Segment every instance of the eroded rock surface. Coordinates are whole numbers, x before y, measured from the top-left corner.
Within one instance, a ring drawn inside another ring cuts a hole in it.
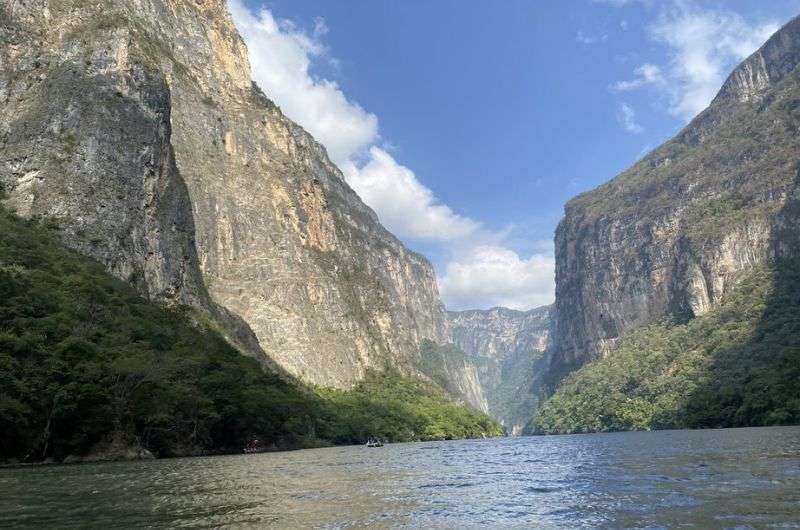
[[[430,263],[406,248],[380,225],[374,212],[355,195],[319,144],[278,109],[251,81],[247,53],[222,0],[15,0],[0,4],[0,177],[8,205],[25,217],[42,216],[57,224],[66,244],[101,261],[114,274],[135,284],[148,298],[195,306],[215,320],[248,352],[273,361],[296,376],[312,383],[343,387],[363,377],[365,370],[394,368],[404,373],[414,373],[421,339],[446,342],[445,316]]]
[[[551,306],[526,311],[517,311],[500,307],[487,310],[475,310],[447,313],[451,341],[466,354],[467,362],[477,373],[477,382],[486,402],[485,411],[499,420],[510,434],[520,434],[534,413],[541,391],[540,380],[546,353],[550,344]]]
[[[706,313],[757,266],[780,256],[796,252],[797,222],[797,185],[800,149],[800,19],[790,22],[733,72],[709,108],[696,117],[677,137],[661,146],[613,180],[568,202],[556,236],[556,308],[555,349],[551,380],[555,380],[587,361],[605,354],[623,332],[659,318],[670,318],[680,321]]]

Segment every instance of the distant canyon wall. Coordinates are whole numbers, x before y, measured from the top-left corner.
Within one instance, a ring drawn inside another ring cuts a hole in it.
[[[550,345],[551,317],[551,306],[526,311],[517,311],[505,308],[495,308],[488,310],[475,310],[447,313],[451,342],[465,353],[468,364],[475,368],[482,395],[486,400],[485,411],[501,422],[510,434],[520,434],[525,425],[533,416],[541,390],[540,378],[547,359],[546,353]]]

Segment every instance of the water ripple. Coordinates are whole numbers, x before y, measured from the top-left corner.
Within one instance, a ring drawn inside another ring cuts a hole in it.
[[[268,454],[0,470],[0,526],[29,527],[213,527],[224,526],[345,529],[354,528],[662,528],[687,527],[712,528],[800,528],[800,428],[771,428],[706,431],[678,431],[386,445],[382,450],[346,447]]]

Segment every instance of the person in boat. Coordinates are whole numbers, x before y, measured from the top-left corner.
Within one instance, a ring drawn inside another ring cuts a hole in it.
[[[258,438],[253,438],[246,446],[244,450],[245,453],[251,453],[260,452],[262,448],[261,443]]]

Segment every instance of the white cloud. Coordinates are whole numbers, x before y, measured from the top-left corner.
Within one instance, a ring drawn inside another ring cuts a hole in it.
[[[240,0],[230,0],[229,8],[236,24],[248,46],[253,79],[269,96],[279,104],[286,115],[303,126],[326,147],[331,158],[337,165],[345,162],[354,154],[375,142],[378,135],[378,118],[347,99],[335,82],[323,79],[318,81],[310,75],[311,59],[324,55],[325,49],[317,40],[327,29],[321,20],[316,21],[313,35],[305,34],[286,21],[276,20],[269,10],[264,9],[255,14],[245,7]]]
[[[669,69],[670,86],[672,101],[671,112],[675,115],[688,120],[704,109],[714,97],[732,68],[762,45],[779,27],[777,23],[751,24],[735,13],[724,11],[702,10],[686,2],[680,2],[672,9],[664,11],[652,30],[653,38],[669,46],[671,58]]]
[[[657,20],[649,29],[650,38],[667,46],[669,59],[667,64],[660,67],[651,63],[642,64],[634,71],[634,79],[618,82],[612,86],[616,91],[626,91],[653,85],[666,93],[670,101],[669,113],[687,121],[707,107],[734,66],[753,52],[772,34],[780,27],[776,22],[750,23],[737,13],[721,9],[706,9],[689,0],[673,0],[661,3]],[[619,6],[629,3],[623,0],[605,2]]]
[[[486,307],[503,303],[518,308],[529,308],[553,302],[553,259],[536,251],[532,257],[525,259],[503,245],[504,234],[488,232],[477,221],[458,214],[435,198],[434,193],[419,180],[412,170],[400,164],[382,147],[377,117],[346,97],[335,81],[313,77],[311,70],[316,61],[334,62],[320,39],[328,31],[322,19],[317,20],[311,33],[304,32],[288,21],[278,20],[267,8],[254,13],[245,6],[242,0],[229,0],[228,5],[237,27],[247,43],[253,79],[288,117],[300,124],[325,146],[333,162],[341,168],[347,181],[365,202],[374,209],[384,225],[398,236],[410,240],[435,242],[451,260],[444,276],[440,278],[443,300],[448,307]]]
[[[237,27],[248,45],[253,79],[282,109],[287,116],[301,125],[325,146],[333,162],[343,169],[348,182],[367,204],[373,208],[387,227],[402,237],[423,240],[446,240],[467,235],[478,227],[478,223],[456,214],[448,207],[437,202],[431,190],[421,184],[412,171],[396,162],[390,154],[376,146],[379,139],[378,118],[348,99],[334,81],[313,78],[310,71],[313,59],[327,58],[325,48],[318,39],[328,31],[323,20],[317,19],[312,35],[301,32],[293,23],[277,20],[267,8],[253,14],[240,0],[230,0],[229,7]]]
[[[634,79],[626,81],[620,81],[614,84],[612,88],[617,91],[627,91],[636,89],[645,85],[662,84],[664,81],[660,67],[654,64],[646,63],[635,69],[634,73],[635,75]]]
[[[636,121],[636,115],[634,109],[629,105],[623,102],[620,106],[617,116],[618,121],[626,131],[633,134],[638,134],[644,130]]]
[[[592,35],[588,34],[582,30],[578,30],[576,34],[576,42],[587,45],[595,44],[599,42],[604,42],[608,40],[608,34]]]
[[[517,309],[527,309],[552,303],[554,299],[554,257],[550,254],[536,254],[527,259],[523,259],[515,252],[506,248],[488,245],[481,245],[448,264],[445,275],[439,279],[440,288],[444,299],[448,301],[448,308],[457,310],[478,307],[502,306]]]
[[[422,185],[410,169],[397,163],[391,155],[376,145],[369,149],[369,161],[360,169],[349,163],[345,168],[347,180],[363,200],[379,213],[382,223],[397,236],[438,241],[446,241],[468,237],[479,228],[479,223],[470,219],[456,214],[447,206],[438,202],[430,189]]]

